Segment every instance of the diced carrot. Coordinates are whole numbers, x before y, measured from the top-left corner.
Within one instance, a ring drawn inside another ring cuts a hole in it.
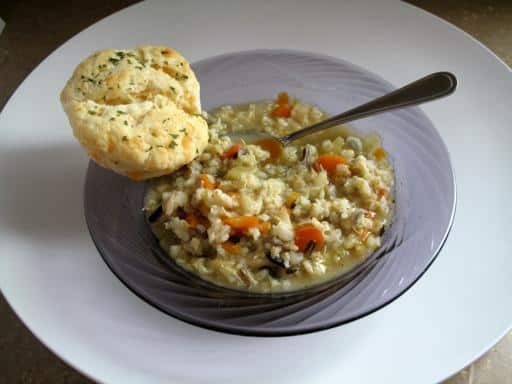
[[[204,201],[199,201],[197,205],[197,211],[201,216],[205,218],[209,215],[210,211],[210,207],[206,205]],[[208,225],[208,222],[207,223]]]
[[[268,222],[261,221],[259,225],[260,232],[263,234],[268,234],[271,228],[271,224],[272,223]]]
[[[283,117],[287,118],[291,116],[291,113],[293,108],[289,104],[289,96],[286,92],[282,92],[278,94],[276,102],[277,103],[277,107],[271,112],[271,115],[275,117]]]
[[[229,191],[225,193],[229,194],[228,195],[237,200],[241,199],[240,198],[240,193],[238,192],[233,191]]]
[[[314,162],[313,166],[316,171],[323,169],[330,175],[334,174],[338,165],[346,164],[346,160],[342,157],[338,155],[330,154],[326,154],[318,157],[318,159]]]
[[[199,213],[191,212],[190,212],[186,215],[185,219],[191,229],[196,229],[198,225],[202,225],[206,227],[208,223],[207,219]]]
[[[198,215],[192,212],[191,212],[186,215],[185,219],[189,226],[189,227],[194,228],[196,228],[200,223],[200,219]]]
[[[387,189],[383,188],[377,188],[375,191],[378,197],[379,198],[386,197],[388,195],[389,191]]]
[[[230,226],[232,231],[236,233],[245,232],[252,228],[259,226],[260,222],[259,218],[256,216],[239,216],[235,217],[230,217],[224,218],[223,222],[227,225]]]
[[[274,117],[283,117],[288,118],[292,115],[291,114],[293,108],[288,104],[279,104],[277,107],[272,110],[271,115]]]
[[[227,149],[221,157],[221,159],[231,159],[235,158],[239,151],[243,146],[242,144],[233,144],[232,146]]]
[[[289,97],[288,93],[284,92],[280,92],[277,96],[277,104],[281,105],[285,105],[289,104]]]
[[[378,147],[374,152],[375,158],[378,160],[384,159],[386,156],[387,155],[385,150],[381,147]]]
[[[318,251],[323,247],[324,241],[323,235],[321,231],[311,224],[306,224],[295,227],[295,243],[301,252],[305,251],[309,248],[313,246],[313,249]]]
[[[225,251],[231,254],[234,254],[240,252],[241,248],[239,244],[234,243],[230,241],[225,241],[227,242],[223,242],[222,245]]]
[[[272,161],[277,159],[281,156],[283,148],[282,144],[277,140],[270,138],[266,139],[263,139],[256,142],[255,144],[259,146],[266,151],[270,153],[270,157],[267,161]]]
[[[200,182],[202,187],[212,190],[216,188],[216,186],[214,182],[212,182],[207,174],[202,174],[199,176]]]
[[[232,217],[223,219],[224,224],[230,226],[232,233],[237,234],[243,233],[247,231],[252,228],[258,228],[263,235],[269,232],[271,228],[271,223],[262,221],[258,217],[254,216],[239,216],[237,217]]]

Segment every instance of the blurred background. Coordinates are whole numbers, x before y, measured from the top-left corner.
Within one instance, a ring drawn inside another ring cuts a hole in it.
[[[6,24],[3,29],[0,21],[0,111],[4,107],[10,96],[27,75],[49,54],[72,36],[104,17],[136,2],[132,0],[99,0],[77,1],[70,0],[38,1],[33,0],[19,1],[2,0],[0,4],[0,17]],[[14,383],[27,384],[83,384],[92,382],[63,362],[39,342],[20,321],[0,294],[0,384]],[[413,0],[407,2],[432,13],[454,24],[483,43],[511,67],[512,64],[512,0],[481,1],[477,0]],[[480,359],[445,382],[445,384],[499,384],[512,383],[512,332]]]

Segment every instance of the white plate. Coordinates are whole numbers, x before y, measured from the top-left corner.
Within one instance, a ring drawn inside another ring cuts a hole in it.
[[[244,3],[227,1],[208,2],[190,1],[175,4],[152,2],[135,5],[102,21],[73,38],[45,60],[18,89],[0,116],[0,281],[2,292],[22,320],[46,345],[74,367],[100,381],[126,383],[313,383],[365,382],[428,383],[443,380],[482,354],[511,328],[512,263],[510,237],[512,143],[510,96],[512,92],[512,75],[509,69],[485,48],[454,27],[412,6],[392,1],[367,2],[283,1],[276,3],[249,0]],[[200,329],[164,315],[132,294],[112,275],[94,248],[83,219],[82,189],[87,160],[74,141],[58,100],[58,94],[75,65],[93,50],[106,47],[128,47],[146,43],[162,43],[177,48],[192,61],[224,52],[260,48],[291,48],[337,56],[364,67],[398,86],[432,71],[448,70],[457,74],[460,84],[455,96],[423,107],[449,147],[456,173],[459,194],[458,209],[453,230],[440,256],[418,283],[397,301],[366,318],[332,330],[304,336],[268,339],[233,336]]]

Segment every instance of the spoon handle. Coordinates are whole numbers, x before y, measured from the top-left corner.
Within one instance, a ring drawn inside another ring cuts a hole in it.
[[[452,74],[448,72],[437,72],[422,78],[394,91],[374,100],[345,112],[322,121],[318,123],[280,138],[279,140],[285,145],[290,142],[327,128],[380,113],[396,109],[419,104],[440,98],[449,95],[456,89],[457,83],[456,77]]]

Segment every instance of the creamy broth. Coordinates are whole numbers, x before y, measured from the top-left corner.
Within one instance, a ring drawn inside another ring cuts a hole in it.
[[[226,132],[259,128],[278,137],[323,120],[327,117],[320,109],[281,93],[275,100],[220,107],[208,116],[210,137],[207,149],[193,161],[173,174],[153,180],[145,198],[144,208],[152,229],[161,246],[178,265],[206,280],[225,287],[254,292],[283,292],[301,289],[326,281],[345,272],[361,262],[380,246],[382,233],[392,218],[394,174],[386,152],[382,147],[377,135],[362,137],[343,127],[307,137],[280,150],[270,145],[238,145],[231,142]]]

